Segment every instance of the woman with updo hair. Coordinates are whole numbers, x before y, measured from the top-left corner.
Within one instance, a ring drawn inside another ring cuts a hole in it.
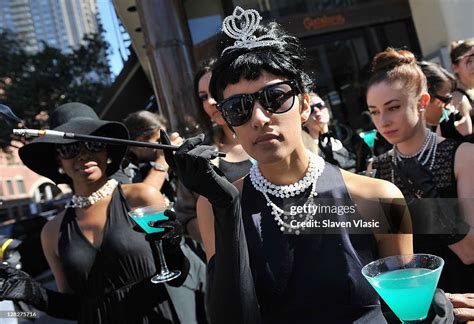
[[[471,169],[474,162],[474,145],[456,140],[441,137],[427,128],[424,118],[430,102],[426,78],[416,61],[415,56],[409,51],[389,48],[375,56],[373,60],[372,75],[369,80],[367,94],[367,104],[377,130],[394,147],[390,151],[375,158],[372,167],[381,178],[392,182],[402,191],[409,204],[414,230],[414,252],[435,254],[445,259],[445,264],[438,287],[451,292],[474,292],[474,208],[472,200],[474,196],[474,174]],[[417,198],[453,198],[442,200]],[[449,205],[453,200],[456,206]],[[459,205],[459,210],[453,209]]]
[[[470,110],[471,118],[474,117],[474,109],[473,111],[474,103],[474,38],[461,40],[450,43],[450,56],[453,70],[457,78],[458,83],[453,95],[453,104],[461,111]]]
[[[472,121],[470,115],[469,110],[459,111],[452,103],[453,97],[453,93],[456,87],[456,78],[446,70],[440,66],[434,63],[424,61],[419,63],[420,67],[427,79],[428,92],[430,96],[430,100],[425,110],[425,119],[427,124],[434,131],[438,130],[438,134],[444,137],[464,141],[466,140],[466,136],[472,135]]]

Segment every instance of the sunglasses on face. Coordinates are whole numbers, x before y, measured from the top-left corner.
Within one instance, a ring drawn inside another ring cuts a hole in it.
[[[209,95],[207,94],[201,94],[198,96],[200,100],[201,101],[203,102],[208,100],[209,99]]]
[[[326,108],[327,108],[324,102],[319,102],[317,103],[312,104],[310,105],[311,111],[311,115],[314,112],[316,108],[319,110]]]
[[[453,96],[450,94],[446,96],[443,96],[436,94],[435,93],[434,97],[442,102],[446,105],[450,103],[452,100]]]
[[[55,147],[56,152],[61,159],[70,159],[74,158],[80,154],[82,147],[86,148],[89,152],[93,153],[97,153],[101,152],[105,150],[107,145],[106,143],[96,142],[89,142],[76,142],[69,144],[60,144]]]
[[[223,117],[230,126],[241,126],[250,120],[256,99],[263,108],[271,113],[279,114],[284,113],[290,110],[294,104],[295,100],[295,96],[301,92],[295,80],[288,80],[268,85],[257,92],[252,94],[241,94],[232,96],[224,100],[217,105],[217,108],[221,113]]]

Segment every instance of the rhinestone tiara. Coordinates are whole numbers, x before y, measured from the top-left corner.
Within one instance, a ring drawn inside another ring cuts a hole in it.
[[[282,44],[282,42],[267,34],[257,37],[253,34],[257,29],[262,19],[258,11],[251,9],[245,10],[238,6],[236,6],[231,16],[226,17],[223,21],[222,30],[227,36],[236,40],[232,46],[227,47],[222,51],[221,56],[228,50],[244,48],[249,49],[259,47],[276,45],[277,44]]]

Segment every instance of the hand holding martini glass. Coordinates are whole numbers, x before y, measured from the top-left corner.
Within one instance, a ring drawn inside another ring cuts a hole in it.
[[[427,316],[444,263],[443,259],[437,256],[426,254],[414,254],[410,255],[402,255],[386,257],[372,262],[363,267],[362,273],[372,286],[400,320],[404,323],[415,323],[424,320]]]
[[[137,224],[144,231],[149,235],[156,233],[164,232],[166,229],[149,225],[157,221],[168,220],[168,218],[165,214],[166,205],[162,204],[156,204],[158,205],[147,206],[142,208],[138,208],[128,212],[128,214]],[[167,282],[176,278],[182,273],[178,270],[170,271],[167,266],[162,247],[162,240],[157,240],[152,243],[152,248],[155,243],[157,254],[159,258],[161,270],[158,274],[151,278],[151,282],[156,283],[162,283]]]

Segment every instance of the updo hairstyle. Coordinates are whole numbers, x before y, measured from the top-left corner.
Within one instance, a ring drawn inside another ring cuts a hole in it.
[[[423,93],[427,91],[427,83],[426,78],[419,66],[417,65],[417,61],[413,53],[407,50],[402,50],[391,48],[387,48],[386,50],[377,54],[374,58],[372,62],[371,76],[368,83],[368,88],[375,84],[382,82],[387,82],[390,84],[398,84],[403,88],[407,89],[411,93],[417,98]]]

